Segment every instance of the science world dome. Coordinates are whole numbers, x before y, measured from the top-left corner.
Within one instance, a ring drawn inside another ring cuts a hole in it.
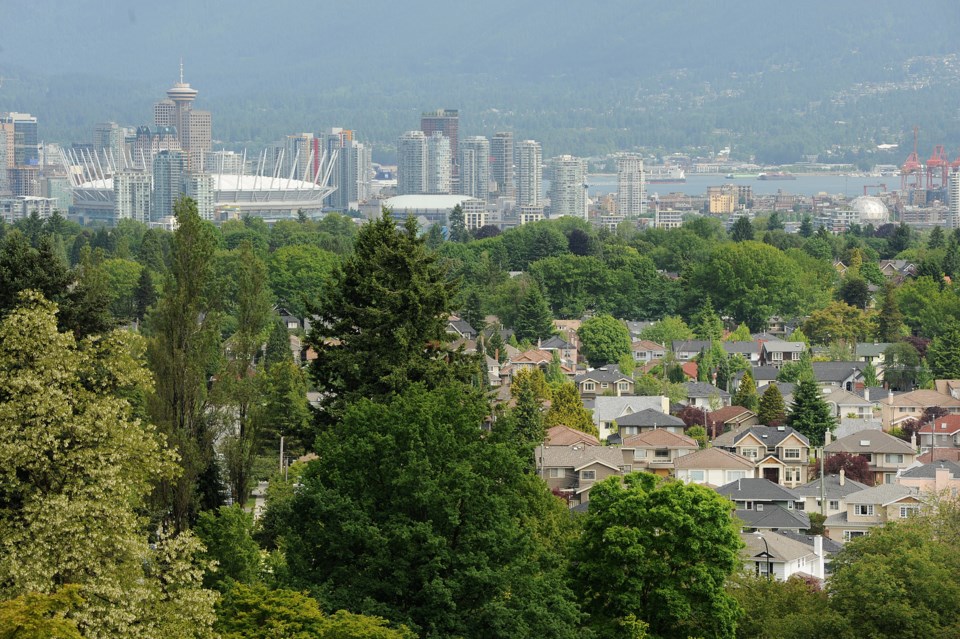
[[[860,224],[872,224],[876,226],[890,222],[890,214],[887,206],[882,200],[876,197],[868,196],[861,196],[854,199],[851,203],[852,209],[858,213]]]

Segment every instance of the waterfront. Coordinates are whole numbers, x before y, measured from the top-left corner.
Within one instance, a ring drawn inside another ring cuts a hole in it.
[[[868,186],[868,193],[872,195],[879,191],[878,184],[885,184],[888,191],[899,188],[900,177],[889,176],[885,177],[853,176],[822,174],[797,174],[795,180],[758,180],[755,176],[726,179],[723,174],[688,174],[686,183],[670,184],[647,184],[647,195],[659,194],[680,193],[687,195],[704,195],[708,187],[726,184],[751,185],[755,195],[771,195],[781,191],[788,194],[810,196],[823,192],[833,195],[843,194],[851,198],[864,195],[864,186]],[[589,174],[587,177],[588,191],[591,197],[617,191],[616,174]]]

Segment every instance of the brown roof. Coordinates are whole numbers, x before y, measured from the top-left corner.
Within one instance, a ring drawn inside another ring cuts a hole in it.
[[[952,435],[960,430],[960,415],[946,415],[937,418],[931,423],[924,425],[919,431],[920,433],[927,434],[931,433],[931,430],[937,434],[948,434]]]
[[[923,389],[913,391],[896,395],[879,400],[880,404],[891,406],[936,406],[953,407],[960,406],[960,401],[948,395],[933,390]]]
[[[639,340],[632,343],[632,350],[665,351],[665,347],[650,340]]]
[[[908,443],[883,431],[874,429],[866,429],[840,438],[824,447],[825,453],[832,453],[845,452],[854,454],[871,453],[915,454],[914,448]]]
[[[510,362],[511,364],[520,363],[536,363],[551,362],[553,357],[552,352],[536,349],[531,349],[521,353],[517,357],[512,357]]]
[[[675,469],[754,469],[754,463],[744,457],[714,447],[702,450],[677,458],[674,462]]]
[[[569,446],[578,443],[583,443],[592,446],[599,446],[599,440],[593,436],[563,425],[559,425],[549,428],[546,433],[545,444],[557,446]]]
[[[724,423],[732,420],[737,421],[742,421],[747,418],[756,416],[756,414],[744,407],[734,405],[723,407],[714,411],[711,411],[707,413],[708,420],[711,424]],[[740,417],[743,415],[742,419],[735,419]]]
[[[698,442],[685,435],[673,433],[667,430],[660,428],[647,431],[627,437],[622,443],[622,447],[627,448],[635,447],[639,448],[648,447],[687,448],[699,448]]]
[[[918,456],[916,460],[924,464],[936,461],[943,461],[960,462],[960,449],[956,448],[936,448],[931,451],[928,451]]]

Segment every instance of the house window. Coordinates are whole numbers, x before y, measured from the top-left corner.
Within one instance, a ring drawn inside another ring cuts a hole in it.
[[[864,536],[866,533],[863,531],[859,531],[847,530],[843,532],[843,537],[844,541],[850,541],[851,539]]]
[[[746,478],[746,471],[727,471],[727,482],[735,481]]]
[[[805,501],[800,500],[802,501],[799,501],[795,502],[795,506],[797,510],[804,511],[805,509]]]
[[[580,480],[596,480],[596,470],[584,470],[580,472]]]
[[[918,508],[915,506],[900,506],[900,518],[903,519],[914,515],[918,512]]]
[[[624,436],[635,435],[639,433],[639,426],[621,426],[619,429],[620,436]]]
[[[873,462],[873,455],[870,453],[860,453],[860,456],[864,457],[868,463],[868,464],[872,464]]]
[[[790,459],[795,460],[800,459],[801,453],[800,448],[784,448],[783,453],[784,459]]]
[[[759,503],[758,502],[755,506],[756,511],[763,511],[763,504]]]
[[[886,454],[885,459],[887,463],[903,464],[904,457],[903,454]]]
[[[840,507],[839,500],[829,500],[828,505],[829,510],[839,510]]]
[[[644,449],[635,449],[634,452],[634,459],[637,460],[642,460],[646,458],[646,453],[648,452]]]
[[[741,455],[748,459],[756,459],[758,455],[758,450],[755,448],[741,448]]]
[[[603,383],[601,383],[601,388],[605,389],[609,387],[609,384],[605,382]]]
[[[670,459],[670,451],[667,449],[659,449],[655,451],[654,456],[655,460],[662,461]]]
[[[632,465],[624,465],[620,467],[621,472],[624,474],[628,474],[628,473],[632,472]]]
[[[565,478],[565,468],[550,468],[548,472],[548,478]]]
[[[892,473],[885,473],[884,476],[884,483],[887,484],[891,484],[895,483],[896,474]]]
[[[584,392],[594,392],[596,388],[595,383],[593,382],[584,382],[583,384],[583,388]]]
[[[629,389],[629,383],[627,382],[619,382],[618,385],[618,389],[621,391],[628,391]]]
[[[855,507],[855,514],[859,516],[874,516],[874,504],[856,504]]]
[[[690,470],[689,475],[690,481],[695,482],[701,482],[705,481],[705,470]]]
[[[768,571],[770,564],[767,562],[756,562],[757,570],[757,574],[764,577],[768,575]]]

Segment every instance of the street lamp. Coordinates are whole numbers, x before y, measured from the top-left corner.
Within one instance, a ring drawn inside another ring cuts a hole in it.
[[[772,564],[770,561],[770,556],[768,543],[761,531],[757,530],[754,534],[761,539],[764,543],[767,567],[767,577],[768,579],[772,578]]]

